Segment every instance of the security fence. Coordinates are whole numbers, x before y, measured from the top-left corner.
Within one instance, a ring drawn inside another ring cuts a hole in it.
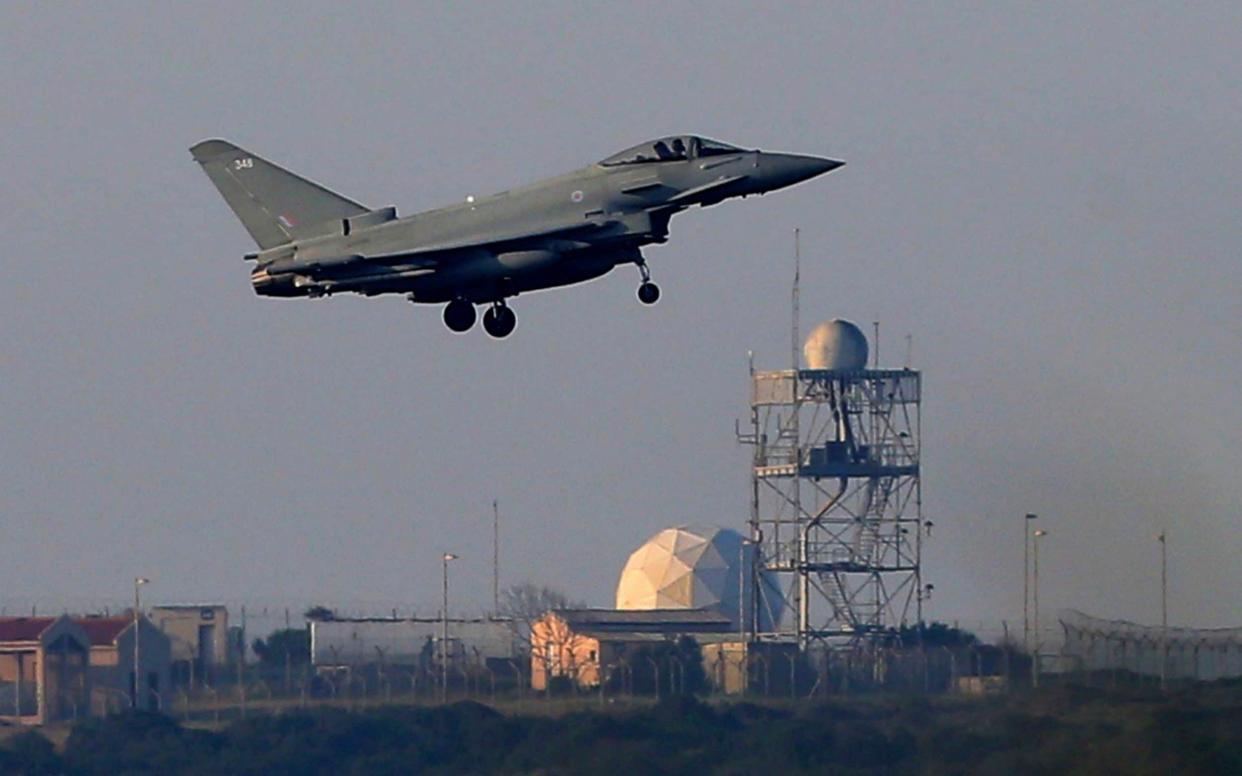
[[[1075,610],[1064,610],[1057,615],[1064,632],[1063,658],[1067,670],[1088,673],[1102,672],[1120,676],[1206,681],[1242,676],[1242,628],[1211,629],[1147,626],[1126,621],[1095,618]]]
[[[502,704],[545,703],[561,698],[603,703],[641,702],[688,693],[748,698],[799,700],[874,693],[931,694],[953,693],[992,694],[1029,682],[1030,658],[1014,649],[985,645],[913,648],[892,647],[810,651],[804,655],[784,644],[729,652],[718,651],[700,658],[672,651],[644,651],[600,666],[599,683],[580,685],[567,675],[554,676],[544,692],[530,689],[530,659],[455,661],[446,673],[441,665],[411,666],[374,662],[356,665],[267,667],[254,664],[235,669],[228,681],[179,687],[160,698],[163,711],[186,721],[217,724],[251,715],[322,706],[354,709],[383,704],[430,704],[468,700]]]

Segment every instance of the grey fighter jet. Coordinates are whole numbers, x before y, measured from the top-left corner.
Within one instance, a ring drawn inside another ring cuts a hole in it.
[[[747,150],[697,136],[675,136],[643,143],[587,167],[524,187],[399,219],[394,207],[371,209],[290,172],[228,142],[212,138],[189,149],[260,248],[245,258],[257,262],[250,279],[259,296],[319,297],[341,292],[406,294],[411,302],[444,304],[444,323],[454,332],[467,332],[476,321],[476,305],[486,305],[482,323],[489,335],[502,339],[514,330],[517,318],[505,300],[520,293],[584,282],[601,276],[622,264],[637,265],[641,279],[637,294],[643,304],[653,304],[660,297],[640,250],[643,245],[666,242],[671,216],[692,206],[710,206],[728,198],[766,193],[840,168],[842,161],[810,156]]]

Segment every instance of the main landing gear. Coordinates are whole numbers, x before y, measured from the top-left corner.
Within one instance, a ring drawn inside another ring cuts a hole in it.
[[[502,300],[495,303],[484,313],[482,322],[485,330],[490,336],[499,339],[507,337],[516,328],[516,315]]]
[[[445,325],[451,330],[458,333],[463,333],[472,328],[476,321],[476,313],[474,305],[467,300],[459,298],[450,302],[444,309],[443,318]]]
[[[641,275],[641,282],[637,290],[637,297],[644,305],[651,305],[656,303],[660,296],[660,289],[651,279],[650,272],[645,262],[640,262],[636,263]]]
[[[483,314],[482,319],[483,327],[488,334],[497,339],[505,338],[513,332],[516,327],[516,314],[501,300],[495,302]],[[453,332],[463,333],[471,329],[477,320],[477,316],[474,304],[464,298],[457,298],[447,304],[443,313],[444,324]]]

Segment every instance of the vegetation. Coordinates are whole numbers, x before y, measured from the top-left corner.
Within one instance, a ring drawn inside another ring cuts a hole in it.
[[[38,733],[24,732],[0,746],[0,774],[157,774],[638,773],[949,773],[1190,774],[1242,773],[1242,682],[1189,689],[1166,697],[1154,691],[1109,691],[1078,686],[1055,687],[998,698],[968,700],[943,697],[834,698],[831,702],[761,705],[741,702],[710,704],[682,695],[654,705],[603,707],[584,700],[560,715],[508,715],[471,701],[438,707],[392,706],[354,713],[332,708],[245,719],[216,732],[184,728],[167,717],[140,712],[77,724],[59,754]]]
[[[308,620],[315,621],[330,621],[336,619],[336,613],[331,609],[325,606],[319,605],[315,605],[310,607],[303,613],[303,617]]]
[[[932,622],[927,624],[905,625],[893,631],[890,640],[890,645],[937,647],[961,647],[975,645],[981,643],[976,635],[968,631],[940,622]]]
[[[276,630],[265,639],[255,639],[252,646],[255,654],[259,659],[261,666],[265,668],[283,667],[287,665],[299,666],[310,662],[310,653],[311,645],[309,629],[290,629]]]

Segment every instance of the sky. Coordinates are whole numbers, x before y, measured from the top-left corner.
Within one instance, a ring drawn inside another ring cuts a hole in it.
[[[787,366],[794,228],[802,233],[802,320],[880,321],[882,362],[900,367],[911,334],[913,365],[924,372],[924,515],[937,525],[924,557],[929,619],[1021,623],[1023,513],[1041,515],[1041,605],[1142,622],[1159,622],[1159,530],[1168,529],[1170,623],[1209,627],[1242,625],[1242,447],[1242,274],[1242,99],[1238,4],[1009,4],[596,2],[241,5],[131,4],[4,4],[0,9],[0,228],[4,236],[0,321],[0,608],[74,608],[125,601],[138,574],[151,602],[226,601],[276,607],[323,601],[350,610],[439,609],[442,552],[453,551],[453,607],[482,613],[491,603],[491,500],[500,500],[502,584],[546,584],[594,606],[608,606],[627,554],[663,527],[688,523],[742,527],[748,514],[749,450],[735,443],[733,422],[747,414],[747,351],[761,369]],[[743,146],[844,158],[847,167],[787,190],[677,216],[669,243],[646,250],[664,297],[651,309],[636,302],[637,271],[625,266],[590,284],[513,299],[520,327],[507,341],[447,332],[438,309],[399,298],[258,299],[241,256],[254,246],[185,149],[205,137],[223,137],[374,208],[394,204],[406,215],[578,168],[653,136],[694,132]]]

